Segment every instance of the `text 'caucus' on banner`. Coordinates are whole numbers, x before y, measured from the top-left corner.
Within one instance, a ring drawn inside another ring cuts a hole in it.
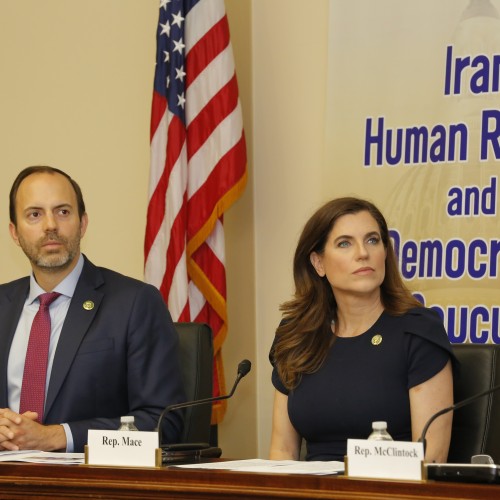
[[[327,124],[326,196],[354,195],[370,199],[382,209],[388,220],[402,275],[410,288],[424,304],[437,310],[443,319],[451,342],[500,343],[500,225],[498,212],[500,163],[500,0],[423,0],[416,2],[393,0],[342,2],[331,0]]]

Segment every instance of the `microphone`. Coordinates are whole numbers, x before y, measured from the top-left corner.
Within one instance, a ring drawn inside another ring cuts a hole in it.
[[[238,365],[237,376],[230,393],[223,396],[212,397],[170,405],[165,408],[160,415],[158,422],[157,429],[159,440],[159,446],[162,447],[162,435],[161,424],[166,414],[170,412],[189,407],[201,405],[223,400],[228,399],[232,397],[241,379],[249,373],[251,369],[251,362],[247,359],[243,359]]]
[[[438,417],[451,411],[454,411],[467,405],[471,403],[484,396],[494,392],[500,389],[500,384],[499,384],[489,389],[477,394],[463,400],[439,411],[430,417],[430,418],[426,423],[423,429],[421,436],[418,441],[423,443],[424,447],[424,454],[425,452],[426,442],[425,440],[426,434],[430,426]]]

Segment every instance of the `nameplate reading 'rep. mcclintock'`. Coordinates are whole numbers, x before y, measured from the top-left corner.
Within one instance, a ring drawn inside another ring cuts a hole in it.
[[[424,457],[423,443],[413,442],[391,441],[362,440],[349,439],[347,443],[347,453],[346,474],[351,477],[417,480],[422,480],[422,464]]]
[[[87,459],[86,463],[90,465],[127,466],[155,467],[156,463],[155,458],[158,445],[158,432],[130,431],[94,430],[88,430]]]

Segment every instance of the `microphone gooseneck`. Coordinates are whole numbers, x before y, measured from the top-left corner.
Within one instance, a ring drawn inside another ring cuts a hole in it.
[[[157,429],[159,440],[159,445],[161,448],[162,442],[162,432],[161,425],[165,415],[171,411],[173,411],[189,407],[201,405],[223,400],[228,399],[232,397],[241,379],[249,373],[251,369],[251,362],[247,359],[243,359],[238,365],[237,375],[230,393],[223,396],[212,397],[170,405],[163,410],[158,420]]]
[[[418,441],[423,443],[424,447],[424,454],[425,452],[426,442],[425,438],[428,430],[430,426],[438,417],[451,411],[453,411],[463,407],[471,403],[484,396],[496,391],[500,389],[500,384],[499,384],[489,389],[477,394],[463,400],[439,411],[430,417],[430,418],[426,423],[423,429],[421,436]]]

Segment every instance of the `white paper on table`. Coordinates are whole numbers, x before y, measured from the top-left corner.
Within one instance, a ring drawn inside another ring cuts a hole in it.
[[[324,475],[344,473],[344,463],[337,461],[312,461],[308,462],[304,461],[282,460],[247,459],[247,460],[228,461],[209,463],[203,463],[179,465],[175,467],[186,468],[193,468],[213,470],[217,469],[222,470],[228,470],[246,472],[271,473],[292,474],[303,474]]]
[[[71,464],[84,464],[84,453],[71,453],[47,452],[36,450],[20,450],[18,451],[0,451],[0,462],[9,461],[19,461],[32,463]]]

